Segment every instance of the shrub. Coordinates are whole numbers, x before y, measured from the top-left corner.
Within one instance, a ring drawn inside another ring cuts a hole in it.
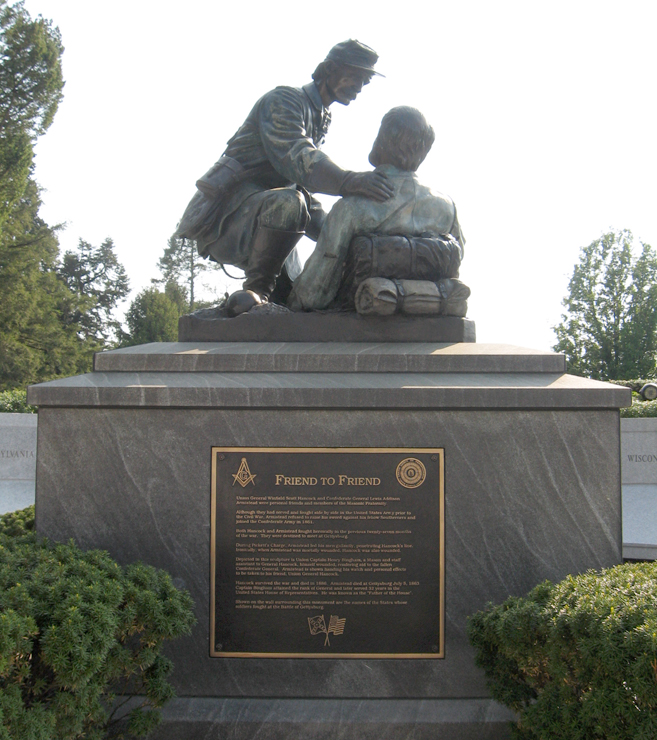
[[[0,413],[4,412],[9,413],[36,413],[38,409],[34,406],[28,405],[26,401],[26,391],[22,390],[10,390],[6,391],[0,391]]]
[[[194,623],[190,594],[176,589],[167,573],[139,563],[123,568],[102,551],[83,552],[72,543],[58,545],[36,535],[34,531],[34,507],[0,517],[0,740],[99,740],[106,737],[146,736],[159,722],[159,709],[174,693],[167,679],[173,665],[160,652],[163,641],[189,632]],[[143,698],[143,702],[122,719],[116,696],[129,690]]]
[[[6,536],[12,537],[23,536],[35,530],[35,506],[32,505],[27,508],[4,514],[0,518],[0,541],[4,541],[2,538]]]
[[[646,418],[657,417],[657,400],[653,401],[644,401],[639,392],[644,385],[657,382],[653,377],[646,379],[614,380],[608,381],[614,384],[632,389],[632,406],[620,409],[620,414],[621,418]]]
[[[611,383],[617,385],[631,389],[634,393],[638,394],[642,387],[648,383],[654,383],[656,382],[654,378],[643,379],[639,379],[619,380],[610,380]]]
[[[476,662],[484,671],[492,696],[518,713],[519,721],[514,727],[514,737],[523,740],[653,740],[657,735],[657,563],[634,563],[568,578],[556,585],[546,582],[536,587],[525,598],[510,598],[499,606],[490,605],[470,618],[468,628],[470,640],[476,649]]]
[[[620,409],[621,418],[650,418],[657,417],[657,400],[649,401],[644,401],[637,397],[633,397],[632,407],[629,407]]]

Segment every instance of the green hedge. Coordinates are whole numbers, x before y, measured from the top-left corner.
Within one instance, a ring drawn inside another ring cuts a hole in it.
[[[657,399],[652,401],[643,401],[633,396],[633,402],[631,407],[623,408],[620,409],[621,418],[648,418],[657,417]]]
[[[36,413],[38,409],[34,406],[28,405],[26,401],[26,391],[22,390],[10,390],[6,391],[0,391],[0,413]]]
[[[650,378],[646,379],[614,380],[609,381],[609,382],[632,390],[632,407],[620,408],[620,414],[621,418],[644,418],[657,417],[657,400],[651,401],[644,401],[639,393],[642,387],[648,383],[657,383],[657,380]]]
[[[634,563],[568,578],[556,585],[546,582],[536,587],[525,598],[510,598],[501,605],[489,607],[470,618],[468,626],[470,640],[475,647],[477,664],[484,669],[492,696],[519,714],[519,720],[513,729],[513,736],[519,740],[654,740],[657,736],[657,563]]]
[[[657,382],[654,378],[643,379],[637,378],[639,379],[617,380],[610,380],[609,382],[623,387],[630,388],[633,392],[638,394],[642,387],[648,383],[653,383]]]
[[[173,664],[160,653],[163,641],[189,633],[194,622],[190,594],[176,589],[167,573],[139,563],[122,568],[103,551],[83,552],[72,543],[57,544],[38,537],[34,531],[34,508],[0,517],[0,740],[98,740],[102,738],[145,736],[159,723],[159,709],[174,693],[167,679]],[[129,690],[144,700],[123,719],[116,697]]]

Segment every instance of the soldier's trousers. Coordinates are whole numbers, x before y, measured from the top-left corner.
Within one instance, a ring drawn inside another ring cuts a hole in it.
[[[259,226],[285,231],[304,232],[310,217],[304,194],[292,188],[279,188],[254,193],[244,200],[235,212],[224,220],[219,237],[205,248],[217,262],[244,268],[248,263],[250,248],[257,230]],[[295,279],[302,269],[295,248],[285,262],[285,266],[291,279]]]

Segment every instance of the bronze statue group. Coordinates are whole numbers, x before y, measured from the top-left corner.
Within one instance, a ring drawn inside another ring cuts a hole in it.
[[[335,102],[348,106],[378,72],[373,68],[379,57],[373,49],[353,39],[335,45],[314,71],[311,82],[301,88],[279,86],[259,99],[214,166],[196,182],[197,190],[182,218],[175,235],[195,240],[201,256],[245,270],[244,288],[229,297],[222,311],[230,318],[272,302],[296,311],[335,310],[374,315],[408,314],[465,316],[470,290],[457,279],[464,243],[453,200],[419,183],[415,173],[433,146],[435,133],[420,111],[406,106],[393,107],[384,117],[369,156],[373,171],[354,172],[341,169],[321,149],[331,121],[330,106]],[[304,234],[317,245],[302,269],[295,245]],[[341,197],[327,215],[314,195],[318,192]]]

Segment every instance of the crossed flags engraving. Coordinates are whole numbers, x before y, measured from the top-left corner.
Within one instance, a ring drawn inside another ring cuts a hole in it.
[[[332,615],[329,621],[328,630],[325,622],[324,615],[320,615],[312,618],[308,618],[309,628],[312,636],[322,633],[326,635],[324,646],[330,646],[329,634],[342,635],[345,628],[346,618],[341,618]]]

